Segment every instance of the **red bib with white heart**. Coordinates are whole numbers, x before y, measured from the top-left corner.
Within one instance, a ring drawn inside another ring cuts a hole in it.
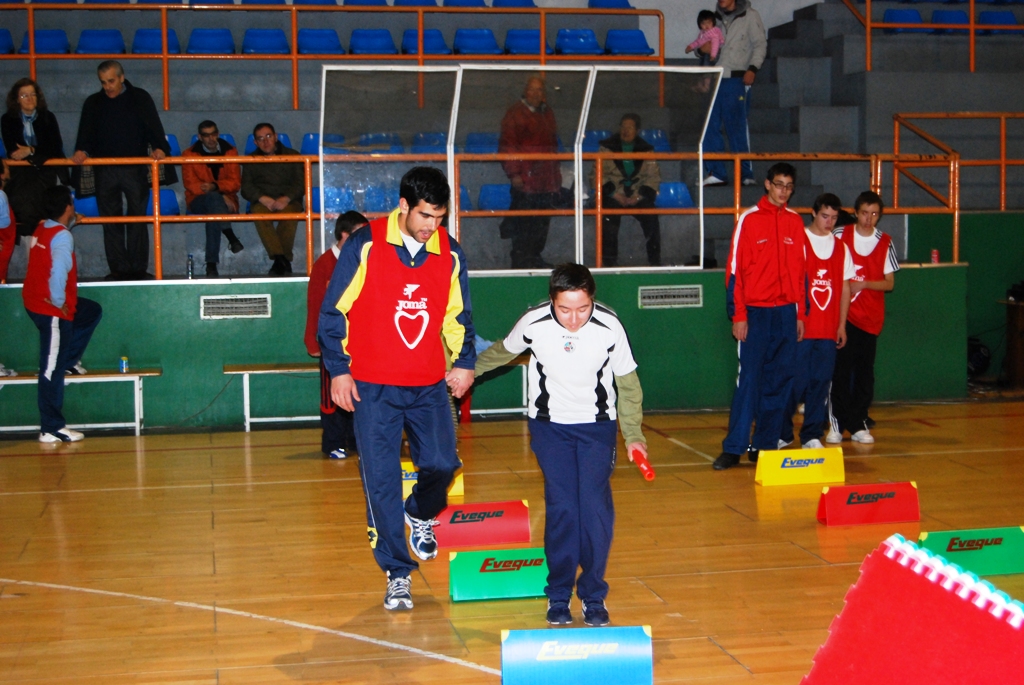
[[[844,274],[845,254],[844,244],[839,240],[833,239],[833,251],[828,259],[820,259],[813,249],[809,237],[806,243],[806,281],[808,305],[808,313],[805,323],[804,339],[828,339],[835,340],[837,335]]]
[[[388,385],[409,386],[431,385],[443,379],[446,372],[445,356],[441,331],[451,289],[452,259],[448,237],[443,228],[438,230],[440,254],[432,254],[422,247],[408,267],[398,256],[400,247],[387,242],[388,216],[371,221],[372,245],[366,258],[364,283],[347,316],[349,334],[343,346],[351,357],[350,372],[356,380]]]

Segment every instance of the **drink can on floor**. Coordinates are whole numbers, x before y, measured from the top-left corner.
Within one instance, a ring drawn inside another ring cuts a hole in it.
[[[939,250],[934,248],[931,252],[931,263],[938,264],[940,260]]]
[[[129,362],[128,357],[122,356],[119,361],[119,373],[128,373],[129,369]]]

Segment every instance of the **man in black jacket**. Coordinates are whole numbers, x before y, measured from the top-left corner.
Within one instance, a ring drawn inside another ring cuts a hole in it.
[[[122,65],[110,59],[101,63],[97,71],[103,90],[88,97],[83,105],[73,161],[80,165],[90,157],[102,158],[151,156],[155,159],[163,159],[170,151],[156,107],[149,93],[125,80]],[[122,195],[127,199],[127,216],[145,216],[149,187],[146,166],[138,165],[94,166],[97,203],[101,216],[123,216]],[[142,223],[105,223],[104,228],[104,245],[110,273],[108,280],[146,279],[153,277],[146,273],[149,259],[149,239],[147,226]]]

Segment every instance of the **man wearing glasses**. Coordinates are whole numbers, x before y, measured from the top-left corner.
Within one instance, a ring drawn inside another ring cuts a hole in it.
[[[242,175],[241,194],[251,204],[251,214],[298,213],[303,211],[304,181],[303,165],[298,163],[265,163],[244,165]],[[273,220],[256,220],[255,226],[268,255],[273,263],[269,271],[272,275],[284,276],[292,273],[293,248],[297,224],[297,220],[279,220],[276,227]],[[284,146],[278,140],[274,127],[268,123],[256,124],[253,133],[257,149],[253,152],[253,156],[299,155],[298,151]]]
[[[741,453],[747,452],[750,461],[756,461],[759,449],[775,450],[781,435],[783,418],[792,388],[796,343],[802,339],[806,309],[804,226],[800,215],[786,207],[795,187],[796,171],[789,163],[777,163],[768,170],[765,183],[766,194],[755,206],[742,214],[734,229],[726,275],[728,313],[732,323],[732,333],[739,344],[740,373],[731,408],[728,433],[723,443],[723,451],[713,464],[715,470],[723,470],[739,464]],[[756,417],[757,424],[753,439],[750,431]]]

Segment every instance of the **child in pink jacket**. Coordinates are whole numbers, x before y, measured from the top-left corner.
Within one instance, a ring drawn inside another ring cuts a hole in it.
[[[724,36],[721,29],[717,27],[714,13],[708,10],[702,10],[698,15],[698,24],[700,31],[698,38],[687,46],[686,53],[694,52],[699,56],[701,66],[706,66],[714,64],[718,57],[721,47],[724,42]],[[698,51],[704,44],[710,44],[710,54]]]

